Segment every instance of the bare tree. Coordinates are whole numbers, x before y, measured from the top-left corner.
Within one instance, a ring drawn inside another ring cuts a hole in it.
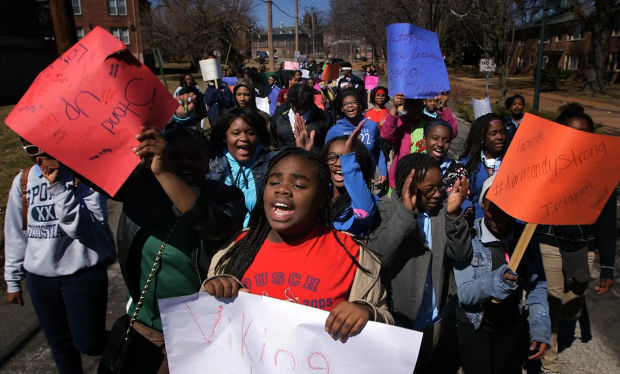
[[[587,66],[586,82],[584,86],[584,90],[588,87],[592,89],[592,93],[601,92],[605,91],[607,61],[610,41],[615,22],[620,18],[620,2],[613,0],[598,0],[594,1],[575,1],[573,8],[576,14],[579,16],[586,26],[586,30],[590,30],[592,34],[592,64],[591,68]]]
[[[168,60],[179,61],[189,58],[195,70],[198,66],[198,61],[217,50],[221,51],[224,59],[228,56],[228,64],[238,67],[243,65],[247,36],[254,26],[254,22],[249,15],[251,0],[162,0],[153,8],[144,21],[145,35],[145,43],[148,48],[160,48],[162,55]]]

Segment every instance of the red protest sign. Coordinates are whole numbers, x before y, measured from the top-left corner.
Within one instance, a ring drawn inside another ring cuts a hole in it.
[[[135,137],[144,124],[162,129],[179,104],[154,75],[129,52],[124,44],[102,28],[97,27],[40,73],[6,120],[6,124],[18,134],[114,196],[140,160],[131,150],[139,144]]]
[[[595,222],[618,182],[620,178],[620,138],[611,136],[599,135],[576,130],[530,114],[526,113],[508,150],[487,196],[491,200],[510,215],[524,221],[534,223],[560,225],[591,224]]]
[[[330,81],[337,80],[339,76],[340,68],[340,64],[325,64],[321,79],[323,81]]]

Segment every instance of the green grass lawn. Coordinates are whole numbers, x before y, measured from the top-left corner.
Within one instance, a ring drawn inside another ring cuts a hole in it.
[[[13,180],[20,170],[29,165],[31,161],[26,155],[22,148],[18,136],[3,122],[14,106],[0,106],[0,195],[0,226],[3,228],[0,231],[0,245],[1,249],[0,256],[0,264],[4,264],[4,220],[8,195],[9,190]],[[1,286],[0,289],[4,289],[4,281]],[[1,272],[3,275],[3,268]]]

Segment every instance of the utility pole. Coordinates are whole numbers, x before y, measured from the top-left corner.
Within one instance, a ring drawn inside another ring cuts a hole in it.
[[[543,59],[543,54],[545,34],[545,28],[546,18],[548,7],[548,0],[544,0],[543,9],[542,19],[541,24],[540,41],[536,74],[535,85],[535,89],[533,103],[533,109],[538,110],[539,108],[540,90]]]
[[[352,36],[352,32],[350,29],[349,34],[349,61],[353,61],[353,49]]]
[[[267,5],[268,27],[268,43],[269,55],[268,53],[269,59],[269,71],[273,72],[275,69],[273,55],[273,41],[272,18],[272,0],[267,0]]]
[[[299,51],[299,25],[298,4],[298,0],[295,0],[295,50],[296,52]]]
[[[315,18],[314,7],[311,7],[311,19],[312,37],[312,51],[313,59],[315,56],[315,28],[314,26],[315,22]]]
[[[52,18],[53,27],[58,55],[60,56],[73,45],[77,42],[77,36],[75,24],[72,4],[71,0],[49,0],[50,13]]]

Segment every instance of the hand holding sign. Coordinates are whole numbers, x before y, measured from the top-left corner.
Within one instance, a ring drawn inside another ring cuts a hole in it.
[[[97,27],[39,74],[29,89],[6,119],[7,125],[18,134],[97,185],[110,194],[115,194],[140,160],[131,150],[139,143],[135,137],[142,125],[147,124],[161,129],[178,106],[177,102],[156,77],[129,52],[124,44],[102,28]]]

